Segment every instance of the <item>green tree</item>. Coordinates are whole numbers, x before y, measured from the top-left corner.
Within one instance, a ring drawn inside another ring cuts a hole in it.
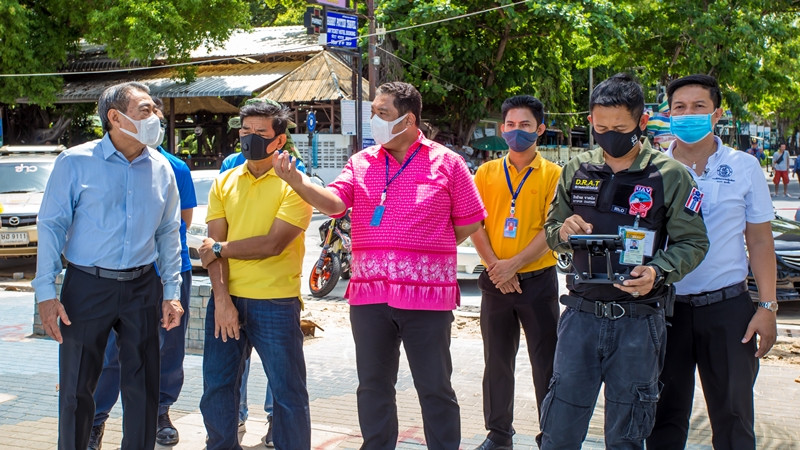
[[[104,45],[110,57],[120,59],[124,64],[136,60],[146,64],[157,57],[172,62],[187,60],[192,50],[201,46],[223,43],[235,28],[247,27],[249,23],[249,6],[247,0],[98,0],[94,1],[66,0],[0,0],[0,58],[3,74],[55,73],[64,67],[70,54],[77,51],[81,42]],[[20,97],[26,97],[31,103],[46,105],[51,104],[62,85],[60,76],[24,76],[20,77],[0,77],[0,103],[12,103]]]
[[[381,81],[401,78],[417,86],[422,94],[425,109],[435,113],[434,122],[448,128],[465,144],[469,141],[477,121],[492,111],[497,111],[502,101],[510,95],[526,93],[539,96],[548,111],[574,111],[585,106],[576,104],[573,86],[573,73],[584,68],[583,61],[595,54],[606,54],[619,45],[624,36],[614,25],[629,19],[629,12],[610,1],[561,0],[557,1],[534,0],[523,4],[444,23],[389,34],[382,48],[407,62],[380,52],[385,65]],[[513,3],[508,0],[493,2],[474,0],[427,0],[410,2],[406,0],[385,0],[378,4],[377,19],[390,30]],[[565,130],[583,120],[579,116],[553,116]]]
[[[629,2],[634,21],[625,31],[627,47],[612,58],[612,65],[619,67],[641,66],[645,68],[641,75],[646,84],[666,84],[673,79],[693,73],[704,73],[716,77],[722,85],[727,107],[738,117],[747,118],[759,102],[766,100],[771,104],[780,103],[796,79],[797,39],[798,2],[794,0],[724,0],[699,2],[694,0],[675,0],[669,1]],[[786,59],[793,59],[795,64],[785,64]]]
[[[255,27],[263,27],[287,25],[303,25],[303,17],[309,2],[305,0],[256,0],[250,2],[250,11],[251,17],[250,24]]]

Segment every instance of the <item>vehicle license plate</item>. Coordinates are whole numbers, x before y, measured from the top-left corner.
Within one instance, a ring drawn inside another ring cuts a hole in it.
[[[0,245],[12,245],[29,244],[29,237],[27,232],[0,232]]]

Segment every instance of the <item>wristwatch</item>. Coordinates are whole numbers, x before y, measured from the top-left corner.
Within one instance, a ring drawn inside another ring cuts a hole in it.
[[[777,312],[779,307],[777,301],[771,301],[769,302],[758,302],[758,307],[760,307],[768,310],[772,312]]]
[[[653,264],[647,266],[654,268],[655,274],[656,274],[655,279],[653,283],[653,287],[654,289],[659,287],[663,285],[665,278],[663,270],[658,266]]]
[[[212,250],[213,252],[217,258],[222,258],[221,254],[222,246],[220,242],[215,242],[212,246]]]

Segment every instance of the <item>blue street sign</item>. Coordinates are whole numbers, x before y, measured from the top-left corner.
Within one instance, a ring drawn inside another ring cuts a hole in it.
[[[315,115],[313,112],[309,112],[307,116],[306,123],[308,130],[308,132],[313,132],[315,128],[315,126],[317,122]]]
[[[336,47],[351,48],[355,49],[358,45],[358,16],[327,11],[326,16],[327,34],[327,44]]]

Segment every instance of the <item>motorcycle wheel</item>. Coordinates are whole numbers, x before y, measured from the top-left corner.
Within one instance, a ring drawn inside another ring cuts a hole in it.
[[[316,263],[312,270],[309,279],[309,287],[312,296],[318,298],[323,297],[330,293],[337,283],[341,275],[341,264],[338,256],[334,253],[328,254],[323,263],[322,271],[318,275],[316,268]]]

